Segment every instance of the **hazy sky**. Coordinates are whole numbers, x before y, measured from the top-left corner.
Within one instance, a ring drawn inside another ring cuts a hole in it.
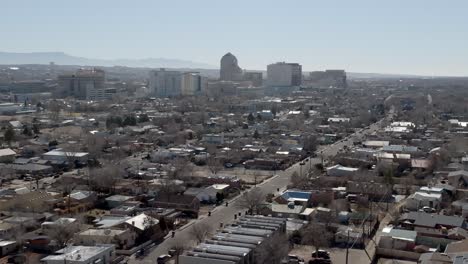
[[[468,75],[468,0],[343,0],[339,1],[327,0],[238,0],[234,1],[218,0],[132,0],[28,0],[4,0],[0,5],[0,51],[19,52],[46,51],[61,51],[78,56],[94,58],[136,58],[159,57],[182,59],[218,65],[220,57],[229,50],[236,55],[242,68],[263,70],[270,63],[278,61],[300,62],[305,70],[318,70],[328,68],[337,68],[358,72],[403,73],[434,75]]]

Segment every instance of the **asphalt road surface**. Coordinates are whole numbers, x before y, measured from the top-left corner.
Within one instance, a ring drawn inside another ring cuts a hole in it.
[[[201,223],[205,223],[214,230],[220,226],[220,223],[228,224],[234,220],[234,215],[246,211],[240,209],[236,206],[237,200],[240,196],[232,199],[227,207],[223,205],[219,206],[213,210],[211,216],[205,216],[193,221],[185,227],[176,231],[175,238],[169,237],[159,244],[152,248],[150,253],[143,258],[136,259],[133,255],[128,263],[155,263],[158,256],[168,254],[168,250],[171,249],[176,241],[183,241],[189,244],[194,243],[190,233],[194,224]],[[338,151],[346,146],[351,147],[355,141],[360,141],[364,135],[372,133],[379,130],[382,120],[367,127],[359,131],[338,142],[323,148],[317,153],[318,157],[314,158],[310,158],[310,161],[305,163],[301,169],[300,161],[284,171],[281,171],[273,177],[257,185],[264,194],[271,193],[277,193],[278,187],[282,192],[289,183],[291,175],[295,171],[298,173],[304,172],[310,168],[308,167],[321,162],[320,154],[325,158],[334,156]]]

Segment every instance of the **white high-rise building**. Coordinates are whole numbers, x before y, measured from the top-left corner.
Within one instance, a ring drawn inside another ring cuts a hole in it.
[[[203,89],[205,81],[203,77],[197,72],[188,72],[172,71],[168,71],[164,69],[154,70],[150,72],[149,85],[149,90],[151,95],[158,97],[170,97],[182,95],[196,95],[201,93],[205,89]]]
[[[267,65],[267,86],[275,87],[294,86],[300,86],[302,81],[302,67],[299,63],[294,63],[278,62],[278,63]]]

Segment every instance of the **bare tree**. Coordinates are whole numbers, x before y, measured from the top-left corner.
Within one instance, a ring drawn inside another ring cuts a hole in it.
[[[179,238],[175,238],[171,244],[170,249],[173,250],[174,250],[175,262],[177,264],[179,263],[179,257],[187,247],[187,241],[184,240]]]
[[[294,171],[291,176],[291,184],[293,188],[304,189],[305,189],[308,187],[309,183],[307,176],[301,175],[295,171]]]
[[[124,173],[122,169],[119,165],[115,164],[109,164],[105,166],[100,168],[91,169],[89,173],[91,178],[90,182],[97,190],[107,192],[111,192],[113,191],[118,180],[122,178]]]
[[[176,179],[180,179],[183,177],[188,176],[192,173],[192,169],[193,169],[191,165],[193,165],[188,160],[181,158],[174,160],[174,162],[172,164],[174,168],[174,170],[170,174],[171,178]]]
[[[222,169],[222,165],[219,159],[213,158],[215,157],[211,157],[207,159],[207,165],[211,172],[215,175]]]
[[[260,188],[256,187],[251,190],[247,192],[244,193],[235,206],[241,209],[247,209],[250,213],[254,213],[258,214],[260,210],[262,204],[264,203],[265,199],[265,195],[261,190]]]
[[[86,141],[87,150],[90,154],[90,157],[96,159],[101,157],[102,156],[102,152],[105,145],[105,139],[102,137],[97,136],[95,135],[89,134],[88,136],[87,134]]]
[[[285,234],[277,234],[264,241],[260,247],[256,250],[255,255],[255,259],[256,259],[255,263],[262,264],[277,264],[282,263],[281,261],[286,257],[289,251],[289,242]]]
[[[332,239],[333,238],[333,234],[326,230],[326,227],[315,223],[310,223],[302,232],[302,243],[305,244],[311,245],[315,247],[315,248],[317,252],[320,248],[329,247]]]
[[[169,200],[173,194],[177,193],[177,192],[179,189],[177,185],[175,184],[174,180],[169,179],[165,178],[163,178],[160,180],[160,184],[158,194],[159,197],[165,197],[169,202]]]
[[[58,121],[62,107],[62,106],[58,101],[54,100],[50,102],[48,106],[49,116],[50,119],[54,121]]]
[[[192,226],[192,227],[190,230],[190,235],[199,243],[200,243],[208,236],[211,231],[211,227],[206,223],[201,222]]]
[[[54,224],[53,228],[50,228],[47,232],[48,236],[50,237],[57,242],[57,245],[61,247],[61,248],[66,247],[68,243],[72,240],[73,236],[80,230],[80,225],[79,223],[75,223],[61,222],[62,223]]]

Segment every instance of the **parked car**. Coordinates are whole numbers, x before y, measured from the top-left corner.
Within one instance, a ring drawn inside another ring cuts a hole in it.
[[[327,259],[318,258],[314,258],[314,259],[309,260],[309,264],[332,264],[331,260]]]
[[[167,262],[165,261],[167,261],[172,257],[169,255],[160,255],[157,259],[157,264],[163,264]]]
[[[312,255],[313,258],[318,258],[325,259],[329,260],[330,258],[329,252],[328,252],[324,250],[319,250],[312,253]]]

